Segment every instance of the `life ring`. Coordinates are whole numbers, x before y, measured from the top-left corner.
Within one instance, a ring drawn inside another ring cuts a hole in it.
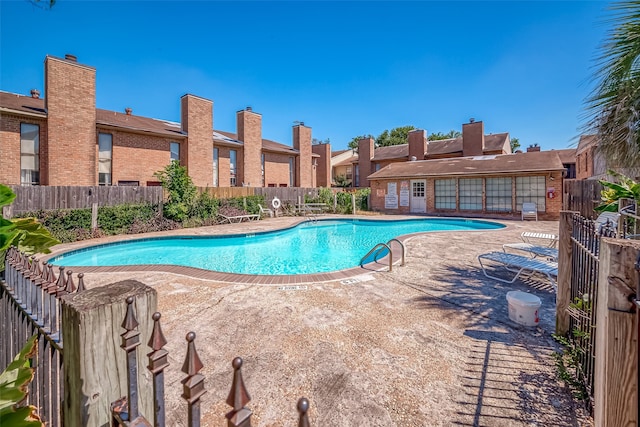
[[[278,209],[281,207],[281,201],[276,197],[274,197],[271,203],[273,208],[277,210]]]

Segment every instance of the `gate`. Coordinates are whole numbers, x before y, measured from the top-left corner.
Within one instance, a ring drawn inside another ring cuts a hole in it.
[[[599,273],[599,254],[601,237],[615,237],[616,233],[613,223],[608,223],[598,231],[594,222],[577,214],[573,214],[571,219],[572,223],[571,245],[572,249],[570,301],[567,311],[569,315],[569,339],[576,350],[574,355],[577,359],[577,373],[588,394],[591,404],[593,404],[595,363],[595,335],[597,296],[597,289]]]
[[[33,257],[29,257],[14,248],[10,248],[5,259],[5,281],[0,281],[0,328],[3,332],[2,347],[0,347],[0,370],[5,369],[20,351],[30,337],[36,334],[38,342],[38,351],[33,361],[34,375],[25,404],[36,406],[40,418],[49,426],[56,427],[62,425],[61,404],[64,398],[63,349],[61,330],[61,296],[73,292],[84,289],[83,274],[78,274],[78,288],[74,282],[71,271],[64,272],[64,267],[59,267],[59,276],[56,278],[52,265],[41,264]]]

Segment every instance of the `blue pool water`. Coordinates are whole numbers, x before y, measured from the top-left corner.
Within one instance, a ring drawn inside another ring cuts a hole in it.
[[[405,234],[421,232],[495,229],[505,227],[493,222],[474,220],[451,219],[373,220],[350,219],[346,220],[322,220],[315,223],[305,222],[288,229],[271,232],[225,236],[190,236],[143,239],[90,247],[57,256],[50,262],[56,265],[71,266],[109,266],[151,264],[181,265],[222,272],[265,275],[283,275],[304,274],[334,271],[358,266],[362,257],[377,244]]]

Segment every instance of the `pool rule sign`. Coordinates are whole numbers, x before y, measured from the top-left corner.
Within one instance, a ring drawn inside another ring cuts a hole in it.
[[[398,200],[397,187],[397,183],[393,182],[387,183],[387,193],[385,196],[385,209],[398,209]]]
[[[409,205],[410,200],[409,185],[409,181],[404,180],[400,182],[400,189],[399,198],[400,206],[403,207],[408,207]]]

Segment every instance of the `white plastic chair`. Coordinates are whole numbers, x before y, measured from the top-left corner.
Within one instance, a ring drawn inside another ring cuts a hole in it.
[[[274,218],[274,214],[272,210],[268,208],[264,208],[262,205],[258,204],[260,211],[260,216],[262,216],[266,214],[268,214],[270,218]]]
[[[523,222],[525,219],[533,219],[538,220],[537,211],[537,207],[535,202],[523,202],[522,207],[522,209],[521,213]]]

